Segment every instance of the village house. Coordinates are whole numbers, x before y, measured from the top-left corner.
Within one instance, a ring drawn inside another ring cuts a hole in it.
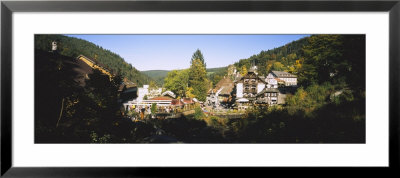
[[[278,88],[278,80],[280,79],[275,79],[274,75],[271,73],[269,73],[266,78],[266,80],[265,80],[267,84],[267,88]]]
[[[297,79],[296,75],[291,74],[287,72],[281,71],[273,71],[266,76],[268,77],[259,76],[256,70],[257,69],[254,65],[245,76],[238,78],[235,82],[236,97],[236,103],[239,110],[243,109],[247,109],[255,104],[268,104],[268,105],[285,104],[286,93],[294,93],[297,86]]]
[[[148,85],[144,85],[144,87],[137,89],[137,97],[131,100],[122,103],[124,110],[127,111],[133,110],[139,113],[142,113],[142,110],[146,110],[144,115],[150,115],[150,109],[155,103],[157,107],[157,113],[153,116],[159,118],[167,118],[174,114],[184,112],[189,110],[193,110],[198,102],[198,100],[194,98],[187,98],[175,99],[175,94],[171,91],[166,91],[159,96],[157,96],[150,98],[142,98],[149,93],[144,89],[148,89]]]
[[[230,97],[234,87],[234,83],[229,77],[225,77],[219,81],[216,85],[214,89],[210,89],[208,92],[207,103],[210,105],[218,105],[222,104],[224,105],[230,102],[231,102],[232,97]]]
[[[278,88],[264,88],[261,92],[257,94],[256,99],[256,103],[259,104],[267,104],[269,105],[282,104],[277,102],[279,101],[283,102],[277,98],[281,95],[281,94]]]
[[[273,71],[269,74],[271,74],[275,77],[274,78],[280,79],[279,80],[283,81],[285,86],[297,86],[297,76],[293,74],[287,73],[289,72],[279,71]]]
[[[256,67],[252,67],[247,74],[246,74],[239,79],[235,82],[236,90],[236,98],[239,99],[244,98],[250,101],[254,100],[257,94],[263,90],[267,84],[265,81],[265,78],[261,76],[262,77],[258,76],[258,75],[256,71]]]

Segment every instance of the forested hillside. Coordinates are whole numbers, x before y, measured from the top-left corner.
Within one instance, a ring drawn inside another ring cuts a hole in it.
[[[170,71],[167,70],[150,70],[146,71],[142,71],[140,72],[148,76],[153,80],[155,81],[158,86],[162,86],[164,82],[164,78],[166,77],[168,72]]]
[[[210,68],[206,70],[208,79],[212,82],[213,87],[215,87],[215,86],[223,77],[223,76],[227,75],[227,73],[228,67],[220,67],[218,68]]]
[[[286,70],[292,72],[297,60],[303,58],[302,48],[309,43],[308,40],[309,36],[304,38],[300,39],[292,42],[280,47],[265,51],[262,51],[258,54],[256,54],[246,59],[242,59],[234,64],[239,71],[242,71],[245,67],[247,71],[254,63],[258,67],[258,71],[261,75],[265,75],[272,70]]]
[[[58,44],[58,50],[61,55],[70,57],[74,58],[81,54],[90,58],[94,59],[109,70],[114,74],[118,74],[123,76],[134,82],[138,83],[140,85],[138,86],[149,83],[151,79],[147,76],[139,72],[135,67],[128,63],[121,57],[117,54],[107,49],[104,49],[100,46],[94,44],[85,40],[80,39],[72,37],[61,35],[35,35],[35,49],[47,51],[51,51],[51,42],[55,40]]]

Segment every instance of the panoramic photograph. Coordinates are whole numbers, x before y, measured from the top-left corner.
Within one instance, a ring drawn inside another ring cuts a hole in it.
[[[120,34],[35,34],[34,39],[34,120],[34,140],[36,144],[49,143],[95,143],[145,144],[149,143],[182,144],[203,144],[236,143],[254,144],[307,143],[321,144],[328,143],[366,143],[366,36],[362,34],[256,34]]]

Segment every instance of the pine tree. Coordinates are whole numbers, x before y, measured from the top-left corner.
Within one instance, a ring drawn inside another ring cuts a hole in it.
[[[197,99],[201,101],[205,101],[208,87],[208,82],[206,74],[206,69],[204,65],[202,63],[200,59],[194,59],[192,62],[192,64],[189,70],[189,87],[193,88],[193,93],[197,98]]]
[[[204,56],[203,55],[199,49],[198,48],[192,56],[191,61],[191,65],[195,59],[199,59],[206,69],[206,64],[204,60]]]

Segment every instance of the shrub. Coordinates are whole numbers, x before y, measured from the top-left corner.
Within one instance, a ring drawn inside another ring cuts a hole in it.
[[[204,114],[202,109],[200,107],[196,107],[195,109],[194,118],[200,120],[204,118],[205,116],[205,114]]]

